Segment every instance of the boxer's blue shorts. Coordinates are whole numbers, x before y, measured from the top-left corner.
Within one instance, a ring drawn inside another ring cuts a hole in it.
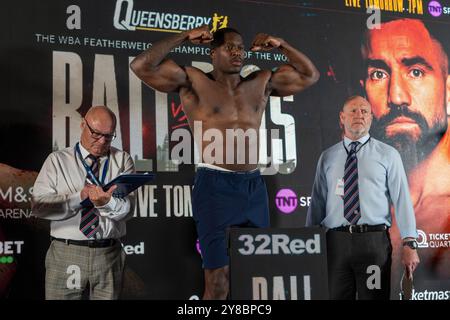
[[[234,226],[245,227],[269,227],[269,215],[267,189],[259,170],[244,172],[231,172],[199,167],[196,174],[192,198],[193,217],[195,221],[200,244],[204,269],[213,269],[229,265],[229,258],[227,252],[227,229]]]

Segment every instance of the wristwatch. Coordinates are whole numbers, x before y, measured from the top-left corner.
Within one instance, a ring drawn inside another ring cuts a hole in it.
[[[408,240],[403,242],[403,246],[407,246],[414,250],[418,248],[418,244],[416,240],[415,239],[413,240]]]

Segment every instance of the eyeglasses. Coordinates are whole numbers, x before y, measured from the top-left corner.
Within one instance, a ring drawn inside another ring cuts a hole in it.
[[[116,138],[116,134],[115,132],[112,134],[104,134],[99,132],[92,129],[85,118],[84,119],[86,124],[90,132],[92,138],[96,140],[98,140],[104,137],[106,141],[111,141],[115,139]]]

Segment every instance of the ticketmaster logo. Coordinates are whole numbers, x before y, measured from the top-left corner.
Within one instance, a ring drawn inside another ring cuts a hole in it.
[[[419,291],[413,290],[413,292],[411,300],[449,300],[450,298],[450,291],[429,291],[427,290],[423,291]]]
[[[134,10],[134,0],[117,0],[115,9],[113,22],[116,29],[121,30],[135,31],[136,30],[156,31],[169,32],[179,32],[192,29],[206,24],[208,25],[211,21],[211,17],[206,17],[157,12],[152,11]]]

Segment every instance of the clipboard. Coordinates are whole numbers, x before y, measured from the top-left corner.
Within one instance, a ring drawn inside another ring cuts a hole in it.
[[[400,284],[401,296],[401,300],[411,300],[412,296],[413,288],[414,288],[413,283],[413,277],[411,274],[411,278],[412,279],[408,278],[406,271],[404,271],[401,278]]]
[[[149,184],[155,177],[155,174],[151,173],[131,173],[129,174],[123,174],[118,176],[102,187],[105,192],[114,185],[117,185],[117,189],[113,193],[113,197],[120,198],[127,196],[127,195],[143,185]],[[83,207],[89,207],[94,206],[88,197],[80,203]]]

